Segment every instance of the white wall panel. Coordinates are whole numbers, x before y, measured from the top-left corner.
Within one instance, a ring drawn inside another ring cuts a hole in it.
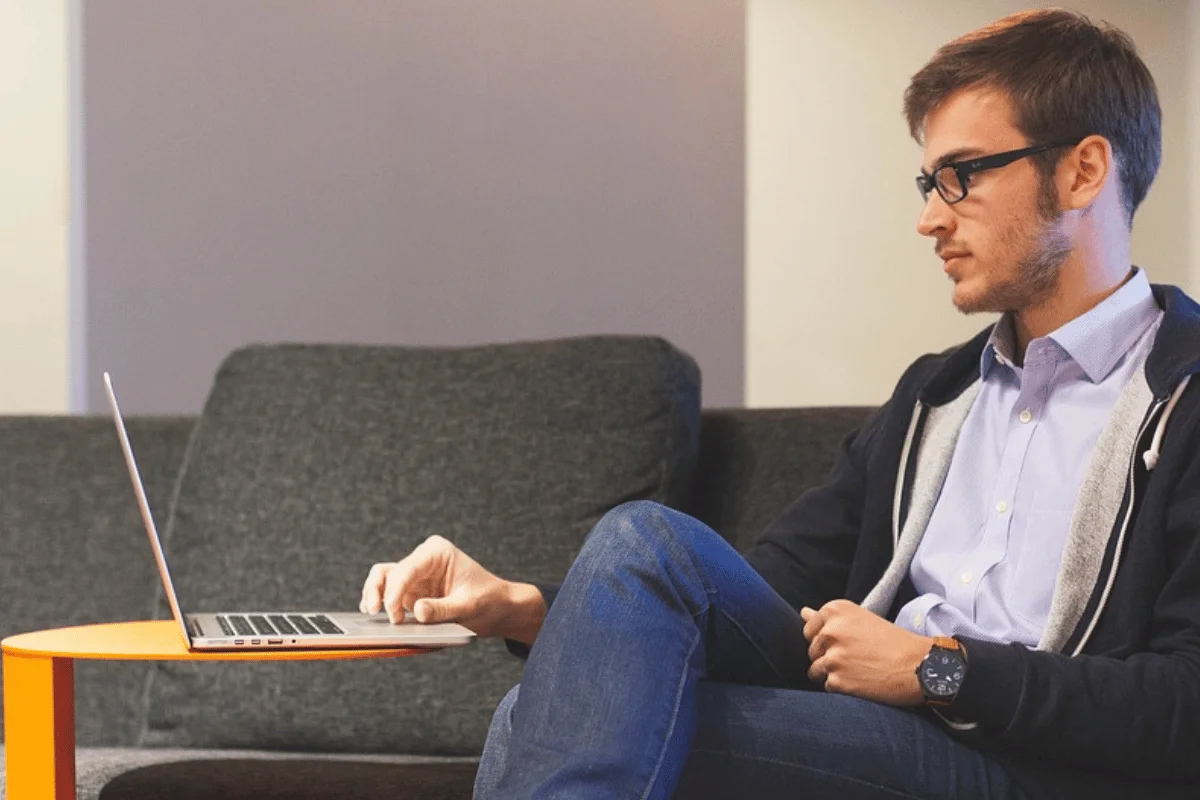
[[[67,410],[67,213],[67,19],[65,0],[3,0],[0,4],[0,413],[53,413]]]
[[[981,329],[992,318],[960,316],[950,303],[950,286],[928,240],[915,232],[921,202],[912,181],[921,163],[921,150],[909,137],[901,112],[902,94],[911,77],[944,41],[1030,4],[1000,0],[842,0],[749,0],[747,12],[747,402],[751,407],[882,402],[906,365],[923,352],[943,350]],[[1198,228],[1190,197],[1189,168],[1195,158],[1186,123],[1189,98],[1200,92],[1200,83],[1188,88],[1186,2],[1105,2],[1081,0],[1072,6],[1130,32],[1155,76],[1164,109],[1164,160],[1161,174],[1136,219],[1132,255],[1157,281],[1189,284],[1190,232]]]

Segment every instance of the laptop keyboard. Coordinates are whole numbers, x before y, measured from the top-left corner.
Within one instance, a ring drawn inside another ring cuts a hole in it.
[[[217,621],[224,635],[229,636],[237,635],[242,636],[311,635],[324,634],[339,635],[345,633],[325,615],[303,615],[299,614],[279,615],[230,615],[217,615]]]

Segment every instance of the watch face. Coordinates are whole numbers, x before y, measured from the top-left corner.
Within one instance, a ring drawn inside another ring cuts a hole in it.
[[[921,682],[927,695],[936,698],[950,698],[957,694],[965,674],[965,663],[957,653],[940,647],[934,647],[923,662],[920,671]]]

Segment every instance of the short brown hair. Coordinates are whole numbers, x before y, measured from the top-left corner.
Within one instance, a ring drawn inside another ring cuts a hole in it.
[[[1128,35],[1106,23],[1096,24],[1081,14],[1060,8],[1016,13],[955,39],[940,48],[927,65],[914,75],[904,95],[904,111],[913,139],[922,144],[925,119],[952,94],[966,88],[992,87],[1007,93],[1015,109],[1017,127],[1032,144],[1078,139],[1095,134],[1110,141],[1117,163],[1122,198],[1128,222],[1146,195],[1161,162],[1161,112],[1154,80]],[[1044,181],[1048,181],[1063,151],[1053,150],[1033,158]]]

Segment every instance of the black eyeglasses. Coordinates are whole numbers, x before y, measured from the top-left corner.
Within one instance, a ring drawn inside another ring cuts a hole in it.
[[[1073,146],[1082,141],[1082,137],[1077,139],[1029,147],[977,158],[948,163],[936,168],[930,175],[923,172],[916,178],[917,188],[926,202],[930,192],[935,188],[946,204],[954,204],[964,199],[967,195],[969,179],[971,175],[977,172],[1003,167],[1019,159],[1055,148]]]

